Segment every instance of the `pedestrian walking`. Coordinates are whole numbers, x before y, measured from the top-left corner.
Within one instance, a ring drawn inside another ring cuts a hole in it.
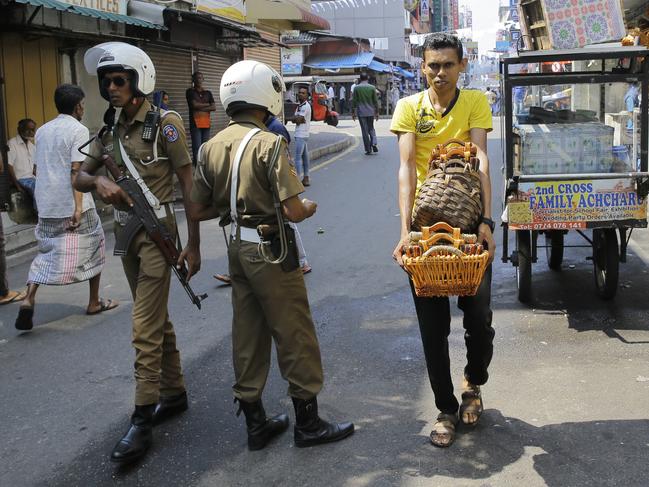
[[[401,95],[398,83],[393,83],[390,91],[391,105],[392,110],[394,111],[399,100],[401,96]]]
[[[115,206],[115,236],[118,241],[134,217],[129,196],[109,177],[93,175],[102,166],[104,156],[113,156],[118,161],[123,161],[128,174],[137,181],[158,218],[172,236],[178,233],[173,206],[174,174],[178,177],[186,213],[191,209],[190,197],[192,170],[182,118],[175,112],[159,112],[145,97],[153,92],[156,78],[153,63],[146,53],[133,45],[118,42],[97,45],[86,52],[84,62],[89,73],[97,72],[100,93],[111,105],[104,118],[108,124],[92,145],[75,183],[75,189],[85,192],[96,191],[100,199]],[[133,236],[126,255],[122,257],[122,264],[133,298],[132,321],[132,343],[135,350],[135,407],[128,430],[111,452],[111,461],[122,464],[131,462],[143,456],[151,446],[153,426],[187,409],[188,402],[174,328],[169,318],[168,303],[171,270],[162,252],[143,228]],[[181,253],[178,265],[187,264],[188,280],[200,267],[199,226],[187,219],[188,244]],[[110,120],[115,108],[122,109],[117,121]],[[147,121],[159,117],[159,124],[151,124]]]
[[[304,186],[310,186],[309,171],[309,163],[308,142],[312,109],[308,99],[308,87],[300,86],[298,92],[298,105],[292,120],[296,125],[294,136],[295,138],[295,165],[298,177],[301,179]]]
[[[118,307],[118,301],[99,297],[100,279],[105,260],[105,238],[102,225],[91,194],[84,194],[74,190],[73,185],[85,156],[77,149],[89,140],[89,130],[80,123],[83,116],[85,94],[79,86],[64,84],[56,88],[53,99],[59,115],[39,128],[35,135],[36,144],[35,161],[38,168],[35,190],[36,203],[39,210],[38,221],[35,232],[39,252],[31,263],[27,281],[27,295],[20,307],[15,323],[16,329],[24,331],[32,330],[36,294],[40,285],[64,285],[89,281],[89,299],[85,314],[92,315]]]
[[[35,169],[34,160],[35,148],[34,139],[36,128],[36,124],[32,119],[26,118],[19,121],[17,129],[18,134],[7,141],[8,153],[8,166],[10,178],[13,184],[19,191],[28,193],[31,198],[34,198],[35,178]]]
[[[294,438],[296,447],[305,447],[341,440],[354,432],[352,423],[329,423],[319,417],[317,395],[322,388],[323,376],[319,347],[304,284],[290,230],[283,225],[284,217],[296,223],[314,215],[316,203],[297,197],[304,189],[289,161],[287,144],[284,139],[265,130],[264,121],[269,113],[276,116],[281,112],[283,81],[279,74],[265,64],[254,61],[241,61],[228,68],[222,77],[220,99],[233,122],[203,146],[195,174],[191,199],[198,204],[189,214],[192,219],[203,220],[226,214],[230,214],[231,234],[228,251],[229,269],[232,280],[234,384],[234,396],[245,416],[250,450],[263,449],[270,440],[288,428],[288,416],[283,414],[268,418],[261,400],[270,365],[272,340],[275,341],[281,375],[287,380],[296,415]],[[278,242],[278,248],[271,250],[261,243],[258,231],[264,228],[275,234],[266,237]],[[277,257],[286,257],[280,264]]]
[[[494,91],[492,91],[490,87],[487,87],[487,89],[485,92],[485,96],[489,105],[491,110],[492,116],[495,116],[494,110],[494,106],[496,102],[496,95]]]
[[[334,84],[332,83],[328,83],[327,88],[327,92],[328,102],[330,110],[335,110],[335,105],[334,107],[336,97],[335,96],[335,91]]]
[[[211,112],[216,110],[215,102],[211,91],[204,88],[204,77],[202,73],[197,71],[192,74],[192,86],[186,90],[186,98],[189,110],[189,122],[192,146],[193,162],[195,165],[198,151],[201,145],[209,140],[210,136],[211,120]]]
[[[378,152],[377,138],[374,126],[374,120],[379,120],[379,102],[376,89],[373,85],[369,84],[368,76],[365,72],[360,75],[360,83],[355,87],[352,97],[352,117],[354,121],[358,118],[361,128],[363,141],[366,155]]]
[[[480,177],[482,185],[483,216],[476,231],[479,241],[490,251],[492,261],[495,254],[493,234],[495,225],[491,217],[491,186],[487,153],[487,134],[492,128],[492,117],[484,94],[475,90],[459,90],[456,85],[460,74],[466,67],[462,44],[457,37],[442,33],[428,35],[424,43],[422,69],[429,86],[427,90],[400,100],[392,119],[391,130],[397,135],[400,155],[399,184],[399,203],[401,218],[401,237],[392,255],[402,267],[403,248],[408,243],[412,210],[417,190],[426,179],[431,151],[438,145],[454,138],[475,143],[480,161]],[[448,447],[453,443],[459,415],[464,425],[475,426],[484,410],[480,387],[488,380],[488,367],[492,359],[494,332],[490,305],[491,291],[491,266],[490,264],[476,295],[458,298],[458,306],[464,313],[465,342],[467,349],[467,364],[464,370],[461,406],[455,396],[451,377],[448,344],[451,320],[449,298],[445,297],[428,298],[417,297],[411,284],[430,382],[437,407],[440,411],[430,436],[433,444],[439,447]]]
[[[339,99],[340,115],[344,114],[346,106],[346,90],[345,86],[342,84],[340,85],[339,94]]]

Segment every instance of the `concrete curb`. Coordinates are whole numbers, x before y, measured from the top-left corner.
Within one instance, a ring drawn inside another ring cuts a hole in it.
[[[309,156],[310,160],[315,160],[330,154],[340,152],[352,145],[353,141],[353,136],[347,135],[345,139],[341,141],[311,150],[309,152]]]

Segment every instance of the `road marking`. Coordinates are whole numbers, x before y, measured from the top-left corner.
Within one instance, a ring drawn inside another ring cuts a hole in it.
[[[310,172],[314,172],[327,166],[331,164],[347,154],[358,147],[359,143],[359,138],[348,132],[342,132],[345,134],[353,138],[353,142],[348,148],[339,154],[324,162],[317,165],[310,169]]]

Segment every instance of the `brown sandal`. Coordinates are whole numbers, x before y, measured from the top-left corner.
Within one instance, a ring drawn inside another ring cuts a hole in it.
[[[455,440],[456,432],[456,426],[458,422],[458,418],[456,414],[450,414],[443,413],[439,414],[430,434],[430,439],[432,444],[437,447],[444,448],[451,446]]]
[[[460,409],[460,414],[463,424],[470,426],[475,426],[478,422],[484,409],[481,395],[480,386],[471,384],[464,378],[463,388],[464,392],[462,394],[462,403]],[[469,415],[473,416],[475,419],[471,422]]]

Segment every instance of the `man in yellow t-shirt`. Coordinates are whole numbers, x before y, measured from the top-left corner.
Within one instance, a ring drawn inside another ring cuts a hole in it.
[[[423,46],[424,56],[421,69],[429,85],[427,90],[400,100],[396,107],[391,124],[391,131],[397,135],[400,155],[399,182],[399,202],[401,218],[401,236],[392,256],[402,266],[403,247],[408,241],[412,210],[416,194],[426,177],[430,153],[435,146],[454,138],[472,142],[477,146],[482,187],[483,215],[477,230],[478,238],[490,251],[492,260],[495,253],[493,234],[495,225],[491,217],[491,189],[487,151],[487,134],[492,128],[491,111],[485,95],[478,91],[457,89],[457,83],[460,73],[465,70],[467,63],[461,42],[454,36],[442,32],[428,35]],[[421,298],[416,296],[411,284],[429,376],[439,414],[430,436],[432,444],[439,447],[451,446],[455,438],[455,429],[460,417],[465,425],[476,425],[483,410],[480,388],[488,379],[488,369],[493,353],[492,312],[490,306],[491,282],[491,265],[489,265],[476,296],[458,298],[458,306],[464,313],[465,342],[467,347],[467,364],[464,370],[462,401],[461,406],[454,394],[450,370],[448,343],[451,320],[449,298]]]

